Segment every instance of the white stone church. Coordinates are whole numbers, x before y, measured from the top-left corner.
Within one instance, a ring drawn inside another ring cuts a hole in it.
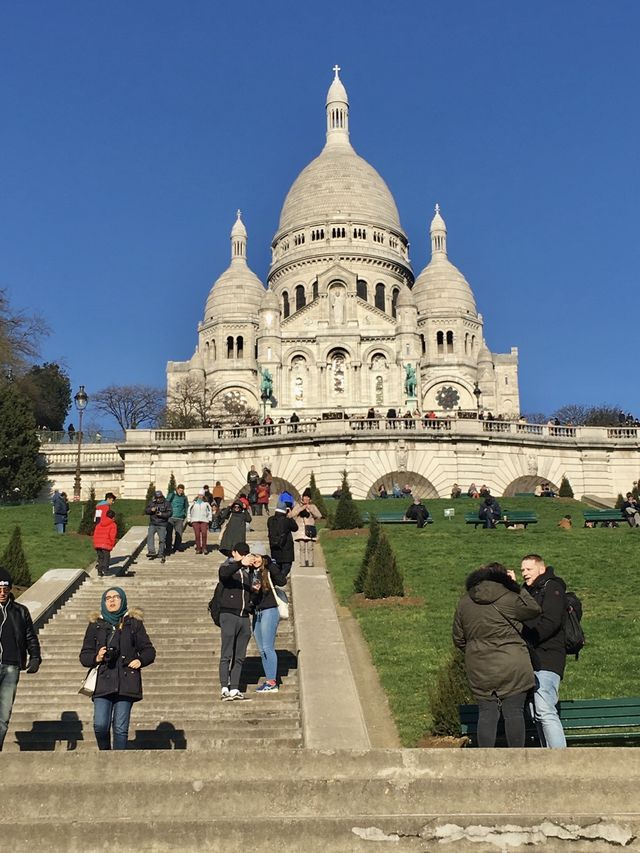
[[[362,415],[372,406],[383,416],[388,408],[445,414],[481,407],[496,414],[515,415],[519,412],[517,348],[506,354],[491,353],[483,336],[483,321],[467,278],[448,260],[447,228],[437,205],[430,229],[431,262],[415,278],[409,257],[409,240],[402,227],[393,196],[377,171],[357,154],[350,142],[348,97],[337,68],[326,99],[326,142],[320,154],[300,173],[287,194],[272,245],[272,261],[265,286],[247,264],[247,233],[239,212],[231,233],[231,263],[211,288],[199,326],[196,351],[189,361],[167,363],[168,393],[189,377],[229,402],[242,402],[252,409],[262,409],[261,392],[270,393],[268,413],[276,420],[297,411],[302,419],[329,412]]]

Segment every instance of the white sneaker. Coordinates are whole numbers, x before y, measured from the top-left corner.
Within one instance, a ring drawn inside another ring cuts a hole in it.
[[[230,692],[228,687],[223,687],[221,690],[221,694],[220,698],[224,701],[229,699],[230,697]]]
[[[238,700],[249,701],[246,696],[237,689],[232,689],[229,693],[229,699],[234,700]]]

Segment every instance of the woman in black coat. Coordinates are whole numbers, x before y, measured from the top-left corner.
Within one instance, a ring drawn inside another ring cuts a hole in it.
[[[247,525],[251,522],[251,516],[239,500],[234,500],[230,507],[223,509],[219,515],[219,522],[221,525],[227,522],[222,534],[219,547],[219,551],[226,556],[229,557],[235,545],[241,542],[246,542]]]
[[[156,653],[142,621],[142,612],[138,610],[128,611],[125,591],[118,587],[106,589],[102,596],[100,613],[91,614],[80,655],[80,663],[88,669],[98,665],[96,688],[93,695],[94,709],[94,729],[99,750],[118,750],[127,748],[130,715],[133,703],[142,699],[141,668],[154,662]],[[113,729],[113,746],[111,740],[111,729]]]
[[[527,646],[521,635],[523,622],[540,614],[540,607],[524,587],[520,589],[514,574],[498,563],[491,563],[470,574],[466,582],[467,593],[458,604],[453,625],[453,642],[465,655],[465,667],[471,690],[479,705],[478,747],[495,747],[497,727],[501,712],[504,718],[507,742],[510,747],[523,747],[525,740],[524,707],[527,692],[535,687],[535,678]]]

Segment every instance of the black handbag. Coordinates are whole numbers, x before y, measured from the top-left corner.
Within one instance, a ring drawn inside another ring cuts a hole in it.
[[[304,530],[305,537],[308,539],[313,539],[317,538],[317,527],[314,525],[305,525]]]

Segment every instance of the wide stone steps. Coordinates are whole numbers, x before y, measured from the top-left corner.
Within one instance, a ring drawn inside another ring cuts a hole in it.
[[[259,851],[272,849],[289,853],[359,853],[364,850],[431,851],[445,849],[463,853],[493,853],[497,850],[597,851],[621,848],[639,850],[640,812],[637,795],[640,767],[638,750],[612,749],[572,750],[384,750],[350,751],[289,749],[276,743],[230,746],[220,752],[215,738],[206,749],[185,753],[179,744],[173,754],[149,750],[142,753],[57,752],[45,761],[36,755],[3,756],[0,831],[3,848],[16,853],[39,850],[91,853],[113,847],[125,851]]]
[[[294,747],[302,745],[295,635],[292,619],[280,622],[276,644],[279,658],[280,691],[276,694],[258,695],[254,690],[263,677],[262,663],[253,639],[249,646],[241,684],[248,698],[243,702],[221,702],[218,675],[220,632],[211,621],[207,608],[223,557],[215,552],[203,558],[188,547],[183,553],[171,556],[164,565],[141,557],[125,578],[89,578],[39,633],[44,660],[37,676],[22,675],[4,750],[96,750],[92,725],[93,703],[77,693],[86,671],[77,660],[90,613],[97,611],[103,590],[112,585],[121,586],[127,593],[129,607],[143,610],[145,626],[157,651],[156,663],[143,670],[144,699],[133,706],[130,729],[130,746],[136,748],[211,749],[215,747],[257,746]],[[266,540],[266,519],[257,519],[255,538]]]

